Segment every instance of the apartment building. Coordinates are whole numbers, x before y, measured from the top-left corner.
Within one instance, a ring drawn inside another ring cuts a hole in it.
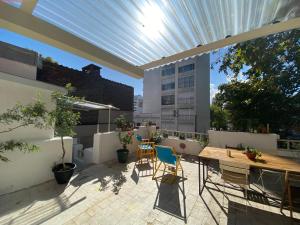
[[[134,112],[137,113],[142,113],[143,107],[143,96],[139,95],[135,95],[134,98],[133,106],[134,108]]]
[[[205,54],[187,59],[145,72],[144,79],[143,110],[143,114],[160,114],[160,127],[163,129],[196,132],[205,132],[209,129],[210,113],[209,107],[210,105],[210,92],[209,88],[210,78],[210,59],[209,54]]]

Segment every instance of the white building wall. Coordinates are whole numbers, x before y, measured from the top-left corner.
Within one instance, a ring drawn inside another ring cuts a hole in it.
[[[209,131],[210,126],[210,55],[208,54],[204,54],[196,58],[195,68],[196,72],[196,88],[195,92],[196,96],[195,100],[196,114],[196,132],[200,132],[200,133]]]
[[[34,65],[25,64],[21,62],[18,62],[4,58],[0,57],[0,72],[2,72],[29,79],[34,80],[36,80],[37,67]]]
[[[209,54],[205,54],[180,61],[175,63],[175,75],[161,77],[161,72],[165,67],[156,68],[145,72],[144,83],[144,92],[143,113],[156,114],[161,115],[161,123],[160,127],[164,129],[184,131],[195,132],[208,132],[210,121],[210,101],[209,103],[210,95],[210,60]],[[178,88],[178,79],[190,76],[194,76],[194,88]],[[175,95],[175,105],[161,105],[161,97],[167,95]],[[195,63],[194,70],[178,73],[178,68],[187,65]],[[173,81],[175,84],[175,89],[162,91],[161,88],[162,84],[167,84]],[[185,99],[189,98],[192,100],[184,105],[178,100],[181,98]],[[165,66],[170,67],[171,65]]]
[[[160,114],[161,110],[161,85],[160,68],[156,68],[156,69],[145,71],[144,75],[143,86],[143,113]]]
[[[8,133],[0,134],[0,142],[10,140],[23,140],[36,145],[39,146],[39,151],[24,153],[17,150],[6,152],[3,155],[9,158],[10,162],[4,162],[0,161],[0,195],[42,183],[49,180],[54,179],[51,169],[56,163],[60,163],[60,158],[62,154],[62,151],[60,138],[54,138],[54,133],[53,129],[40,129],[32,127],[24,127]],[[4,112],[8,109],[13,107],[16,103],[27,104],[32,103],[36,99],[38,94],[39,94],[41,100],[45,102],[48,110],[52,110],[55,105],[51,100],[51,91],[58,90],[64,91],[64,89],[51,85],[40,82],[27,79],[0,72],[0,113]],[[65,162],[72,162],[72,138],[66,136],[65,140],[66,154]],[[7,130],[7,126],[0,125],[0,131]]]

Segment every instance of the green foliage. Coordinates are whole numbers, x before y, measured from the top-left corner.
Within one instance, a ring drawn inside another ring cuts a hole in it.
[[[83,100],[81,98],[72,96],[72,88],[71,84],[67,84],[66,86],[67,92],[66,94],[62,92],[58,91],[52,93],[52,100],[56,102],[56,107],[53,111],[49,112],[49,124],[54,127],[55,131],[55,135],[61,137],[62,150],[63,150],[62,158],[62,162],[64,165],[64,161],[65,151],[63,137],[66,136],[73,136],[75,135],[74,128],[79,122],[80,117],[80,113],[78,112],[74,112],[73,109],[73,104],[77,101]]]
[[[30,125],[40,129],[47,127],[47,110],[44,102],[43,102],[38,99],[34,102],[30,104],[24,105],[18,104],[12,108],[7,110],[4,113],[0,114],[0,125],[3,125],[9,128],[3,129],[5,130],[0,130],[0,134],[8,133],[22,127],[25,127]],[[33,144],[29,144],[24,141],[18,140],[19,141],[13,140],[8,140],[10,141],[0,142],[0,161],[10,161],[7,157],[3,156],[3,153],[7,151],[19,150],[25,152],[37,151],[38,147]]]
[[[123,131],[125,131],[129,129],[130,128],[130,124],[128,120],[126,119],[124,115],[121,115],[115,119],[114,122],[117,126],[117,128],[119,128]]]
[[[197,137],[197,140],[201,147],[204,148],[208,145],[209,141],[207,136],[205,136],[201,135]]]
[[[160,144],[162,140],[160,132],[156,131],[156,132],[151,134],[150,142],[151,140],[151,142],[155,142],[155,144]]]
[[[213,127],[217,129],[218,130],[223,129],[227,129],[228,119],[229,116],[227,110],[222,109],[222,107],[214,103],[210,106],[210,113],[211,123],[211,127]]]
[[[119,139],[121,143],[122,144],[124,149],[127,149],[127,145],[132,143],[132,140],[133,132],[129,131],[125,133],[125,134],[121,132],[119,132]]]
[[[74,132],[74,128],[79,122],[80,117],[80,113],[78,112],[74,112],[73,109],[73,104],[77,101],[83,100],[81,98],[72,96],[72,88],[71,84],[67,84],[66,86],[67,92],[66,94],[62,92],[58,91],[56,91],[52,93],[52,100],[56,102],[56,107],[53,111],[49,112],[50,121],[49,119],[51,125],[54,125],[55,131],[55,135],[60,137],[69,136],[73,136],[77,133]]]
[[[228,48],[228,50],[223,58],[218,60],[215,64],[220,64],[219,71],[231,77],[231,82],[220,86],[219,91],[215,99],[216,104],[225,108],[229,113],[230,120],[233,125],[234,129],[243,130],[256,129],[270,123],[270,128],[274,131],[281,129],[300,126],[300,30],[293,30],[237,44]]]
[[[18,121],[18,125],[13,126],[5,130],[1,130],[0,133],[4,133],[12,131],[18,128],[33,125],[34,127],[41,128],[45,127],[45,122],[47,119],[47,110],[45,105],[46,104],[39,100],[34,101],[36,102],[26,105],[24,105],[18,104],[12,108],[1,114],[0,115],[0,124],[7,125],[9,126]]]
[[[58,62],[53,59],[54,58],[47,56],[49,57],[45,57],[44,60],[44,61],[56,64],[58,64]]]
[[[247,147],[245,153],[247,153],[254,154],[256,159],[262,156],[262,154],[259,150],[255,149],[257,148]]]
[[[2,142],[0,143],[0,160],[5,162],[9,161],[9,159],[1,154],[2,153],[3,153],[6,151],[12,151],[17,149],[18,150],[24,152],[30,152],[37,151],[39,150],[38,146],[34,145],[35,144],[30,144],[23,141],[19,141],[11,140],[10,141]]]

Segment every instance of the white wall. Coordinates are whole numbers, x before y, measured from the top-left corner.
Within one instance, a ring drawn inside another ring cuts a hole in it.
[[[57,163],[60,163],[60,158],[62,154],[61,143],[60,138],[52,138],[54,139],[43,140],[35,142],[30,142],[39,146],[39,151],[35,152],[25,153],[18,151],[7,152],[3,155],[9,158],[9,162],[0,162],[0,195],[11,192],[15,191],[45,182],[54,178],[52,171],[52,167]],[[67,152],[66,151],[65,162],[72,162],[72,138],[66,137],[64,141]]]
[[[48,110],[55,108],[55,103],[51,101],[51,95],[52,91],[56,90],[60,90],[62,88],[56,88],[48,85],[44,85],[39,82],[17,77],[7,74],[0,72],[0,113],[2,113],[9,109],[13,107],[18,103],[25,105],[34,102],[38,97],[45,103]],[[40,129],[32,127],[24,127],[11,132],[0,135],[0,141],[4,141],[12,139],[37,140],[44,139],[49,139],[54,137],[54,133],[53,129]],[[12,126],[5,126],[1,125],[0,130],[5,130]]]
[[[3,155],[9,158],[10,162],[4,162],[0,161],[0,195],[39,184],[54,178],[51,170],[55,163],[60,163],[61,149],[61,143],[60,139],[54,137],[54,133],[53,129],[40,129],[32,127],[26,127],[4,134],[0,134],[0,142],[10,140],[23,140],[29,143],[33,143],[40,147],[38,152],[23,153],[17,150],[10,152],[5,152]],[[51,95],[52,91],[57,90],[63,91],[64,89],[43,83],[19,77],[14,76],[0,72],[0,113],[4,112],[9,108],[13,107],[17,103],[25,104],[32,103],[36,98],[38,93],[40,95],[40,99],[44,101],[48,110],[52,110],[55,105],[51,100]],[[66,155],[65,162],[72,162],[72,138],[65,138]],[[0,126],[0,132],[8,128],[7,126]]]
[[[239,144],[243,144],[245,146],[249,146],[254,147],[258,149],[263,152],[274,154],[277,154],[277,141],[280,137],[276,134],[260,134],[256,133],[240,132],[236,132],[216,131],[210,130],[208,131],[209,137],[209,146],[225,148],[225,145],[232,146],[230,147],[235,147]]]
[[[144,75],[143,86],[143,113],[161,114],[161,83],[160,68],[156,68],[156,69],[145,71]]]
[[[102,133],[98,133],[94,134],[93,156],[94,161],[92,162],[98,164],[106,161],[115,160],[117,159],[117,155],[116,150],[123,148],[119,140],[118,133],[119,132],[114,131],[112,132]],[[132,137],[133,143],[127,146],[130,153],[134,153],[136,151],[137,147],[137,142],[135,137],[134,136]]]
[[[169,137],[167,138],[162,140],[162,141],[161,145],[170,146],[174,148],[176,152],[181,153],[183,153],[197,156],[200,152],[203,149],[198,141],[190,139],[180,140],[179,138],[175,137]],[[183,143],[187,146],[184,149],[180,147],[180,144]]]
[[[31,65],[20,62],[18,62],[4,58],[0,57],[0,71],[3,72],[18,76],[33,80],[37,80],[36,79],[37,68],[36,65]]]

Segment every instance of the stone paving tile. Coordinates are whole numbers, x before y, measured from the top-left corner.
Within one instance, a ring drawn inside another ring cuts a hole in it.
[[[56,224],[62,224],[69,225],[74,224],[117,225],[152,225],[156,224],[173,225],[189,224],[194,225],[210,225],[214,224],[221,225],[261,224],[265,225],[290,224],[291,220],[279,212],[278,203],[263,197],[252,190],[249,195],[250,201],[248,201],[247,214],[242,209],[246,207],[242,191],[226,188],[226,196],[223,203],[222,186],[208,183],[200,197],[198,193],[198,166],[194,158],[188,156],[187,160],[183,159],[182,164],[184,171],[184,179],[178,177],[175,183],[171,184],[172,176],[164,174],[162,170],[158,172],[156,181],[151,179],[151,165],[137,166],[133,161],[125,165],[114,162],[109,162],[99,165],[94,165],[74,175],[70,183],[66,186],[58,185],[52,181],[27,189],[0,197],[0,224]],[[221,183],[220,177],[214,168],[210,174],[211,180]],[[294,213],[295,218],[300,219],[300,213]],[[254,190],[258,190],[254,185],[250,185]],[[284,215],[289,215],[288,211],[284,210]],[[298,224],[299,220],[294,220],[294,224]],[[280,192],[280,189],[275,191]]]

